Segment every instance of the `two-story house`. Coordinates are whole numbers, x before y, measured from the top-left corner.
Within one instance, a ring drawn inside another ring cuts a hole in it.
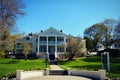
[[[23,43],[27,43],[30,44],[30,45],[32,49],[30,52],[31,54],[33,53],[37,53],[38,56],[42,54],[47,54],[50,59],[54,59],[57,58],[57,53],[62,52],[66,52],[66,47],[67,35],[65,33],[64,34],[62,30],[58,30],[52,27],[44,31],[42,29],[41,32],[36,35],[28,36],[25,37],[21,39],[19,39],[15,42],[17,42],[15,50],[15,53],[22,53],[23,48],[21,44]]]

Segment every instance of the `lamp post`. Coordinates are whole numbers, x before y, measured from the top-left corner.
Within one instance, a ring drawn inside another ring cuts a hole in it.
[[[110,72],[110,60],[109,55],[109,51],[107,50],[111,49],[109,47],[110,39],[109,37],[109,41],[107,36],[108,30],[108,26],[106,29],[106,53],[107,57],[106,55],[107,59],[107,62],[108,72]]]
[[[48,53],[46,53],[46,69],[48,66]]]
[[[109,56],[109,52],[105,52],[101,54],[101,59],[102,65],[102,69],[104,69],[104,65],[107,65],[107,69],[109,73],[110,71],[110,61]]]
[[[107,64],[108,72],[110,72],[110,62],[109,53],[108,49],[109,51],[108,42],[109,42],[111,41],[108,41],[107,36],[107,31],[108,31],[106,27],[106,42],[105,40],[106,44],[105,46],[106,48],[104,51],[106,52],[102,53],[101,54],[101,59],[102,65],[102,69],[104,69],[104,64]]]

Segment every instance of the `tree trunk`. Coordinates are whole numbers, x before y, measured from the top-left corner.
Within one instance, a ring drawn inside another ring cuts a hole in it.
[[[27,59],[27,55],[25,55],[25,62]]]
[[[73,59],[75,55],[75,53],[70,53],[69,56],[68,60],[73,60]]]

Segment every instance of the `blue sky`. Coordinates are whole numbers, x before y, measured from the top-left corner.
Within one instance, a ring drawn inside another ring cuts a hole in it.
[[[86,28],[96,23],[98,23],[104,20],[104,19],[109,18],[118,19],[119,16],[120,18],[120,0],[23,0],[26,6],[25,13],[26,11],[26,15],[18,20],[17,21],[17,26],[20,32],[23,33],[21,32],[31,33],[40,32],[41,30],[45,30],[49,28],[49,27],[53,27],[59,30],[61,30],[62,29],[64,33],[69,34],[71,34],[75,36],[83,36],[83,33]]]

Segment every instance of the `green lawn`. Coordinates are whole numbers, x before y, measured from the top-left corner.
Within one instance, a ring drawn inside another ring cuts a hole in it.
[[[59,63],[58,63],[60,67],[64,69],[68,68],[80,70],[97,70],[101,69],[101,61],[100,57],[88,57],[86,58],[82,58],[76,59],[72,61],[59,61]],[[111,70],[109,74],[108,72],[107,75],[109,75],[109,77],[119,77],[120,79],[120,58],[110,58],[110,64],[111,68],[110,66]]]
[[[23,59],[0,59],[0,78],[3,76],[7,76],[9,72],[10,74],[12,71],[12,73],[16,71],[17,70],[28,70],[41,69],[45,69],[46,65],[45,60],[38,59],[32,60],[26,60],[26,61]]]

